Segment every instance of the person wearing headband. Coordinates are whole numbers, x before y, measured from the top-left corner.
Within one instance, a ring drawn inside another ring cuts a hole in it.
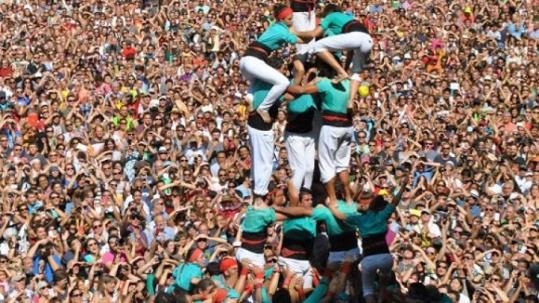
[[[175,281],[173,287],[178,287],[185,291],[190,292],[193,288],[203,277],[203,268],[205,265],[205,259],[204,254],[202,250],[198,248],[193,248],[188,254],[187,260],[188,262],[179,264],[172,272],[172,276]]]
[[[290,28],[292,25],[292,16],[293,12],[291,8],[281,5],[276,5],[274,10],[277,21],[263,32],[256,41],[249,45],[246,51],[240,61],[240,70],[244,78],[248,79],[251,86],[249,90],[251,92],[255,81],[259,80],[272,85],[267,95],[264,99],[256,108],[253,114],[258,114],[267,123],[271,123],[271,118],[268,112],[271,107],[286,90],[289,85],[289,80],[280,71],[269,64],[268,58],[272,52],[277,50],[283,47],[287,44],[295,44],[304,40],[298,38]]]
[[[310,50],[327,63],[337,72],[337,80],[348,78],[348,74],[345,69],[352,63],[351,92],[349,100],[349,104],[353,104],[361,80],[359,74],[363,70],[373,44],[373,40],[366,27],[352,16],[348,14],[343,13],[337,5],[329,4],[324,9],[322,14],[323,19],[317,28],[309,32],[301,32],[297,35],[305,39],[319,37],[326,33],[326,37],[315,42]],[[331,53],[337,51],[346,51],[348,52],[344,67],[339,63]]]

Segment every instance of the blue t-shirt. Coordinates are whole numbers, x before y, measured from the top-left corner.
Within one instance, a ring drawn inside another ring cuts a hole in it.
[[[40,275],[39,268],[39,264],[41,260],[45,260],[45,266],[43,272],[44,276],[48,283],[52,283],[53,281],[53,275],[54,271],[48,260],[44,259],[40,256],[36,255],[33,260],[33,274],[37,276],[39,273]],[[59,265],[61,265],[61,260],[59,256],[53,255],[53,260]]]
[[[298,38],[290,32],[288,26],[281,22],[277,22],[269,27],[257,40],[257,42],[262,44],[266,46],[272,50],[276,50],[280,48],[286,44],[297,44]]]

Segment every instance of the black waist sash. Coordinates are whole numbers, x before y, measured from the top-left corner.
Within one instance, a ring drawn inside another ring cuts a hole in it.
[[[256,42],[251,43],[248,47],[244,54],[244,56],[252,56],[260,59],[266,62],[268,58],[271,54],[272,50],[263,44],[255,41]]]
[[[347,23],[342,27],[342,33],[357,32],[363,32],[369,34],[368,29],[361,23],[357,20],[353,19]]]
[[[380,254],[389,253],[389,249],[387,245],[385,237],[386,233],[382,233],[378,234],[372,235],[362,238],[363,257],[364,256]]]

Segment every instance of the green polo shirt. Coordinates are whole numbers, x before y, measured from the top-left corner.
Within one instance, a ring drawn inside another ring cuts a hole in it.
[[[354,214],[346,214],[346,222],[355,226],[357,226],[362,237],[379,234],[387,232],[387,220],[392,214],[395,210],[395,208],[392,204],[388,203],[383,210],[377,212],[373,211],[369,211],[361,213],[357,212]]]
[[[319,284],[303,302],[306,303],[314,303],[321,302],[322,300],[325,296],[329,288],[329,283],[327,279],[328,278],[323,277],[320,282]]]
[[[317,223],[313,218],[309,217],[300,217],[302,218],[287,219],[283,224],[283,231],[286,237],[293,239],[304,240],[311,239],[316,237],[316,227]]]
[[[347,112],[348,101],[350,96],[350,80],[344,80],[334,85],[331,80],[327,78],[323,78],[316,83],[318,91],[320,94],[322,102],[321,107],[322,111],[346,114]]]
[[[272,87],[272,85],[268,83],[259,80],[255,80],[251,87],[252,91],[253,99],[252,105],[254,109],[258,108],[258,107],[263,101]]]
[[[182,263],[177,266],[172,273],[175,280],[175,284],[181,288],[186,291],[191,291],[193,287],[191,281],[195,278],[202,279],[203,275],[202,268],[198,264],[190,263]]]
[[[311,218],[317,221],[322,221],[326,224],[328,235],[333,236],[339,235],[348,232],[354,231],[355,227],[348,223],[341,221],[334,217],[330,210],[324,206],[318,206],[312,210]],[[340,200],[337,203],[338,210],[344,214],[350,216],[357,213],[357,204],[353,203],[349,204],[344,201]]]
[[[297,97],[297,98],[293,100],[288,102],[287,107],[288,112],[290,112],[298,114],[304,113],[310,110],[315,109],[316,109],[316,105],[312,94],[304,94]]]
[[[277,22],[269,27],[257,40],[257,42],[262,44],[266,46],[272,50],[276,50],[280,48],[286,44],[297,44],[298,38],[290,32],[288,26],[282,22]]]
[[[274,208],[256,209],[250,205],[247,210],[245,217],[241,225],[242,230],[249,233],[258,233],[263,232],[268,225],[275,223],[276,219],[276,214]]]
[[[334,12],[329,14],[321,21],[320,25],[324,31],[330,30],[334,35],[337,35],[342,33],[342,29],[344,25],[353,20],[354,18],[353,16],[340,12]]]
[[[288,102],[287,107],[287,111],[298,114],[306,112],[312,109],[316,109],[316,106],[313,95],[309,94],[304,94],[299,96],[295,99]],[[258,109],[258,107],[266,97],[269,91],[272,87],[272,85],[268,83],[258,80],[256,80],[251,87],[252,91],[253,99],[253,107]],[[278,100],[282,102],[282,97]]]

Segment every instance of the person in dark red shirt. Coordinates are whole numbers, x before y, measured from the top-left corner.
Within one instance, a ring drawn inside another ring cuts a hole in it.
[[[122,51],[122,56],[129,60],[130,60],[134,59],[137,52],[137,50],[133,47],[133,43],[131,41],[127,41],[125,46]]]
[[[0,77],[4,78],[9,77],[13,74],[13,71],[10,65],[8,60],[3,60],[1,61],[0,70]]]

